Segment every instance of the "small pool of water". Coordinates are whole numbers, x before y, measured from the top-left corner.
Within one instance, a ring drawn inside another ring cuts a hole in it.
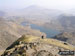
[[[40,30],[40,32],[44,32],[47,36],[49,38],[54,36],[60,33],[60,32],[56,30],[50,29],[40,26],[39,26],[35,24],[30,24],[31,28],[34,29]],[[23,26],[25,26],[29,23],[22,23]],[[36,33],[36,32],[35,31],[35,33]]]

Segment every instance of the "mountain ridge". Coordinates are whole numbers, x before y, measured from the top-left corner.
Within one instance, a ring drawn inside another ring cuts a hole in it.
[[[13,42],[17,39],[19,38],[17,37],[19,37],[23,34],[31,34],[35,36],[41,36],[43,33],[44,35],[46,34],[39,31],[40,30],[35,30],[28,27],[25,27],[18,24],[14,22],[6,20],[5,19],[1,17],[0,20],[0,50],[2,50],[3,48],[3,50]],[[36,32],[36,33],[35,34],[35,32]],[[37,33],[38,33],[38,34],[37,35]]]
[[[44,38],[34,36],[30,35],[24,35],[16,41],[10,46],[6,49],[2,56],[7,56],[5,55],[10,56],[14,56],[12,55],[17,56],[15,55],[20,56],[61,56],[59,53],[60,50],[75,50],[75,47],[67,43],[62,42],[57,40]],[[59,44],[56,44],[57,43]],[[43,53],[42,54],[42,52],[43,52]]]

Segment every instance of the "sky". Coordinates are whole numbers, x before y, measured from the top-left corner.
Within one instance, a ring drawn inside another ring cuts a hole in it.
[[[75,0],[0,0],[0,9],[8,9],[9,8],[14,9],[18,9],[27,7],[33,5],[35,5],[43,7],[50,9],[55,9],[64,10],[71,9],[75,9]]]

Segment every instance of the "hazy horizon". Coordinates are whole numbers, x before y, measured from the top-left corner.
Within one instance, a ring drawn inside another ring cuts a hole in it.
[[[75,7],[75,0],[0,0],[0,7],[1,9],[0,10],[5,9],[10,9],[8,8],[13,9],[18,9],[25,8],[32,5],[40,6],[48,9],[53,9],[64,10],[75,9],[74,5]]]

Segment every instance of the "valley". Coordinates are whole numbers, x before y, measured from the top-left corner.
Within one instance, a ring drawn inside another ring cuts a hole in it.
[[[59,10],[51,9],[47,9],[36,6],[29,6],[29,7],[22,9],[16,11],[16,10],[13,11],[9,10],[11,11],[7,11],[3,12],[5,11],[0,11],[0,50],[1,52],[0,53],[0,54],[4,51],[1,51],[1,50],[4,50],[9,46],[15,41],[20,38],[23,34],[26,35],[30,35],[34,36],[41,38],[42,36],[46,38],[47,38],[49,39],[41,40],[41,42],[42,40],[44,44],[47,45],[47,43],[53,45],[60,47],[60,45],[64,47],[64,48],[68,48],[70,49],[67,45],[67,47],[62,44],[64,42],[66,42],[74,46],[75,46],[75,15],[70,15],[66,14]],[[35,37],[34,38],[30,38],[30,40],[31,42],[31,39],[35,39]],[[53,43],[52,41],[57,41]],[[54,40],[50,40],[50,38],[52,39]],[[47,46],[43,47],[46,48],[46,47]],[[59,42],[61,41],[62,43]],[[55,43],[60,43],[58,44]]]

